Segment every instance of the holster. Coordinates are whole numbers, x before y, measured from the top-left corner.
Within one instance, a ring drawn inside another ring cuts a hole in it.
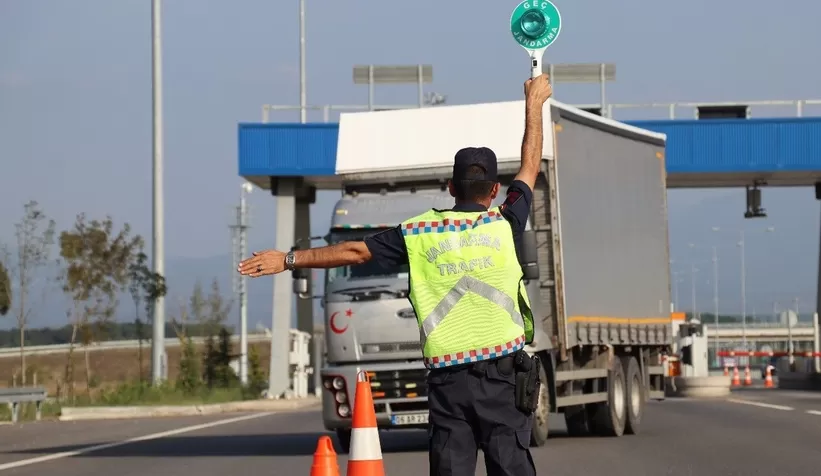
[[[516,406],[519,410],[528,415],[534,412],[538,405],[540,388],[541,384],[540,378],[541,364],[540,360],[537,355],[532,357],[524,351],[518,351],[515,356],[515,394]]]

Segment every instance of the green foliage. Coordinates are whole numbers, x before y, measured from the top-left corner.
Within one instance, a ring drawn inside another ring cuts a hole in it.
[[[55,221],[47,218],[37,202],[32,200],[25,204],[23,217],[15,226],[17,250],[16,276],[18,287],[18,327],[25,329],[31,310],[28,305],[28,301],[31,285],[36,276],[37,270],[47,264],[54,241],[55,231]]]
[[[216,385],[217,375],[217,357],[216,342],[213,335],[207,335],[205,343],[205,348],[203,352],[203,379],[206,386],[210,389]]]
[[[12,306],[11,277],[3,261],[0,261],[0,316],[5,316]]]
[[[209,403],[219,403],[243,400],[243,394],[240,388],[218,389],[209,390],[201,387],[189,393],[178,386],[167,382],[157,385],[153,385],[148,382],[126,382],[112,389],[101,391],[94,399],[84,398],[78,399],[76,405],[89,406],[145,405],[179,405]]]
[[[203,380],[208,388],[229,388],[238,385],[238,378],[230,366],[230,362],[233,357],[232,352],[230,339],[231,335],[227,328],[222,327],[219,332],[218,340],[212,336],[208,336],[203,354],[204,367]]]
[[[262,367],[259,353],[255,347],[251,346],[249,350],[248,361],[249,369],[247,394],[249,398],[259,398],[262,393],[267,387],[266,377]]]
[[[141,242],[138,250],[134,256],[134,259],[128,264],[127,269],[128,290],[135,305],[135,322],[137,326],[137,337],[141,342],[144,338],[143,332],[143,322],[140,316],[140,305],[144,304],[145,318],[149,320],[152,319],[154,306],[157,300],[167,294],[167,289],[165,277],[149,268],[147,255],[143,251]]]
[[[198,367],[198,361],[195,349],[191,337],[186,337],[183,342],[183,345],[179,371],[177,378],[177,387],[184,393],[188,395],[195,394],[201,385],[201,379]]]
[[[120,231],[115,234],[113,222],[109,216],[103,221],[94,220],[87,222],[84,214],[79,214],[72,229],[60,233],[60,254],[66,265],[63,280],[63,290],[77,304],[83,306],[79,321],[84,345],[90,343],[94,339],[96,329],[89,325],[92,318],[105,323],[112,317],[117,307],[117,293],[124,289],[129,280],[131,267],[143,242],[140,236],[130,237],[130,226],[126,223]]]

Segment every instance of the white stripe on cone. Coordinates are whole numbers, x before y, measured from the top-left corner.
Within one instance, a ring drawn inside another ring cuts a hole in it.
[[[352,432],[349,457],[350,462],[355,460],[362,461],[382,460],[382,454],[380,446],[378,428],[353,428]]]

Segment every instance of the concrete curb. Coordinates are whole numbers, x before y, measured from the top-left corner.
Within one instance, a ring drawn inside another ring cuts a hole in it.
[[[129,406],[97,407],[62,407],[59,421],[100,420],[144,418],[208,415],[241,412],[259,412],[296,410],[319,406],[319,399],[312,397],[302,399],[256,400],[225,403],[182,406]]]
[[[671,397],[704,398],[716,398],[729,396],[731,393],[731,377],[720,375],[722,376],[696,377],[676,377],[672,378],[667,387],[666,396]]]

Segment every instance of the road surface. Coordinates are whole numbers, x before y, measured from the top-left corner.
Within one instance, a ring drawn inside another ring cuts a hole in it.
[[[641,434],[619,438],[567,438],[561,418],[554,419],[552,436],[546,447],[532,450],[540,475],[680,476],[804,476],[821,473],[818,443],[821,439],[821,394],[762,389],[740,389],[728,400],[713,401],[673,399],[648,404]],[[0,476],[252,476],[307,476],[318,437],[323,434],[319,412],[313,410],[288,413],[239,415],[148,420],[61,423],[47,422],[0,426]],[[382,443],[387,476],[416,476],[427,474],[426,440],[424,432],[382,432]],[[485,475],[480,452],[476,475]],[[345,475],[345,456],[339,455],[341,475]]]

